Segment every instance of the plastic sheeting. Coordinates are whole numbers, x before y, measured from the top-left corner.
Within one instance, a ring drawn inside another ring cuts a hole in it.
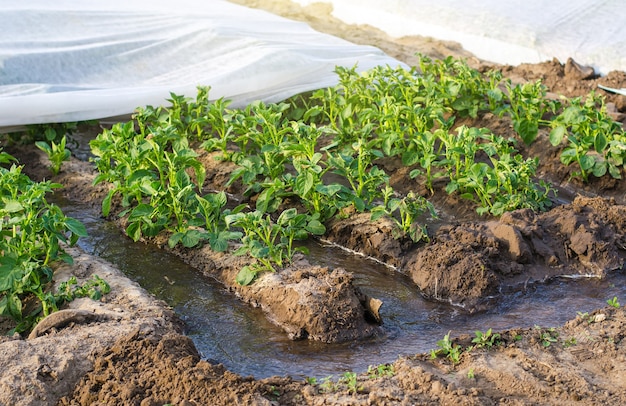
[[[77,121],[130,114],[138,106],[165,104],[171,92],[195,98],[197,85],[211,85],[210,98],[224,97],[233,101],[233,105],[241,105],[255,100],[278,101],[301,92],[333,85],[338,81],[334,71],[337,65],[351,67],[357,64],[360,71],[380,64],[396,66],[400,63],[374,47],[360,46],[312,30],[305,24],[291,21],[268,13],[219,0],[114,0],[98,1],[76,0],[1,0],[0,12],[0,127],[26,124]]]
[[[504,64],[534,63],[550,60],[555,57],[564,62],[571,57],[579,63],[592,66],[603,75],[612,70],[626,71],[626,2],[622,0],[532,0],[515,1],[493,0],[292,0],[303,5],[320,1],[333,4],[333,15],[347,23],[372,25],[395,37],[418,35],[459,42],[464,48],[482,59]]]

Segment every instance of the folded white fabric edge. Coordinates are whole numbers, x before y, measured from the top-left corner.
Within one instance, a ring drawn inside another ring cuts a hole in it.
[[[311,29],[308,25],[220,0],[184,0],[174,3],[162,0],[87,2],[80,0],[37,0],[11,1],[0,10],[0,25],[4,27],[0,39],[0,127],[41,123],[81,121],[130,114],[139,106],[166,104],[171,93],[195,98],[197,86],[211,86],[210,99],[224,98],[232,101],[232,106],[242,106],[255,100],[276,102],[302,92],[335,85],[338,81],[336,66],[357,67],[360,72],[379,65],[399,66],[403,64],[374,47],[357,45]]]

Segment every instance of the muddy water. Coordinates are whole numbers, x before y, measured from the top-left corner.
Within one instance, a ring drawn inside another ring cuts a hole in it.
[[[313,342],[288,340],[281,330],[269,323],[260,310],[244,305],[223,289],[219,283],[196,272],[177,258],[143,244],[135,244],[121,235],[116,227],[73,207],[65,206],[65,213],[84,222],[90,235],[78,244],[88,252],[109,260],[146,289],[169,304],[186,323],[188,333],[204,357],[222,363],[233,372],[260,378],[275,375],[290,375],[294,378],[336,376],[347,371],[363,372],[370,365],[394,361],[400,355],[408,355],[436,348],[436,342],[451,330],[453,335],[491,328],[495,330],[517,327],[556,326],[575,316],[577,312],[586,312],[605,305],[607,299],[616,296],[621,297],[626,287],[626,278],[622,272],[604,280],[591,279],[574,281],[566,279],[555,280],[549,283],[527,287],[525,291],[504,296],[493,309],[479,314],[469,314],[462,309],[446,304],[425,301],[413,287],[409,279],[371,260],[348,253],[341,249],[309,243],[311,262],[334,267],[343,267],[355,273],[356,283],[365,293],[383,300],[382,314],[387,335],[368,342],[329,345]]]

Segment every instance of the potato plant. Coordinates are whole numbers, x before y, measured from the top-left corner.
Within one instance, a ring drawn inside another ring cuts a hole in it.
[[[61,261],[72,263],[72,257],[63,250],[64,244],[74,245],[80,237],[86,236],[86,230],[83,224],[72,218],[65,216],[59,207],[46,201],[46,195],[62,185],[48,181],[34,182],[22,172],[22,167],[12,164],[10,168],[0,167],[0,247],[3,256],[0,260],[0,315],[12,318],[17,324],[13,331],[22,332],[29,330],[41,318],[57,310],[59,305],[70,298],[63,295],[50,292],[48,288],[53,276],[52,264]],[[15,158],[4,152],[0,152],[0,163],[5,164],[15,162]]]
[[[591,174],[599,178],[608,172],[613,178],[621,179],[621,168],[624,164],[624,152],[626,148],[626,135],[620,124],[611,119],[607,114],[603,98],[591,93],[586,99],[576,98],[568,101],[562,112],[551,122],[550,142],[555,146],[560,145],[565,139],[567,142],[560,155],[561,162],[566,165],[575,164],[579,167],[572,176],[581,178],[586,182]]]

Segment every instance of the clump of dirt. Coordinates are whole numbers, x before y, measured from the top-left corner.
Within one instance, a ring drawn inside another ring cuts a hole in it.
[[[292,339],[309,339],[324,342],[342,342],[367,338],[382,333],[379,327],[380,317],[372,303],[376,301],[363,293],[354,284],[353,275],[341,268],[333,269],[311,265],[303,256],[298,256],[292,265],[276,273],[264,272],[252,285],[242,286],[235,282],[236,275],[249,259],[212,251],[208,246],[198,249],[178,249],[174,250],[182,259],[207,275],[214,277],[223,282],[226,287],[245,302],[263,309],[271,320],[283,328]]]
[[[354,249],[363,254],[369,256],[374,257],[387,264],[396,267],[400,266],[400,261],[403,251],[402,241],[390,237],[393,229],[393,225],[389,219],[383,218],[375,222],[371,222],[369,213],[352,213],[349,217],[332,220],[327,228],[327,233],[326,238],[328,238],[338,245]]]

